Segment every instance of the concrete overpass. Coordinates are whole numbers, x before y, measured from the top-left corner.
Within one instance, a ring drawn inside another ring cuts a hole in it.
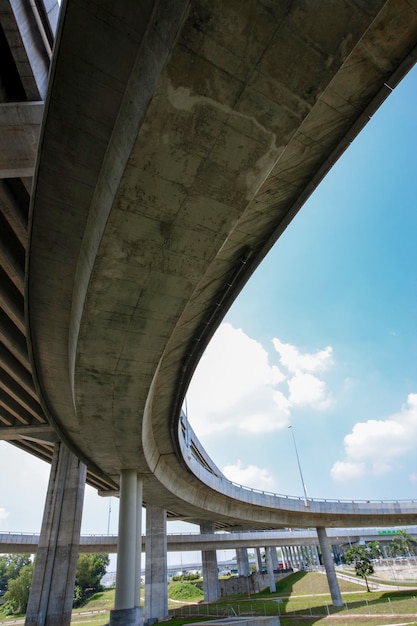
[[[226,481],[209,462],[200,463],[181,435],[180,408],[185,391],[204,348],[237,294],[318,183],[416,60],[417,18],[415,2],[375,0],[370,6],[357,0],[317,2],[232,3],[177,0],[172,2],[64,2],[54,44],[57,3],[9,1],[2,4],[2,50],[5,60],[2,82],[2,138],[7,148],[2,166],[1,331],[1,436],[46,459],[54,457],[51,499],[76,512],[71,535],[75,555],[84,478],[108,495],[121,490],[122,552],[128,561],[137,531],[136,511],[141,503],[166,511],[171,517],[228,528],[326,527],[415,523],[416,503],[328,503],[318,500],[303,501],[247,490]],[[116,599],[117,610],[134,610],[133,589]],[[21,138],[21,151],[6,138],[12,133]],[[125,584],[133,574],[120,558]],[[34,158],[42,108],[43,112],[36,162]]]
[[[205,551],[210,550],[226,550],[240,548],[258,548],[288,546],[319,545],[317,531],[308,529],[298,529],[293,531],[222,532],[207,534],[196,533],[184,534],[167,534],[167,552]],[[339,545],[346,543],[354,544],[360,542],[383,541],[390,542],[396,536],[394,529],[390,530],[378,528],[343,528],[339,529],[329,529],[328,536],[331,543]],[[39,541],[39,534],[25,533],[1,532],[0,537],[0,553],[21,553],[32,554],[36,552]],[[83,535],[80,539],[80,552],[89,553],[117,553],[117,535]],[[405,528],[407,535],[417,538],[417,526]],[[146,552],[146,535],[142,535],[141,544],[142,552]]]

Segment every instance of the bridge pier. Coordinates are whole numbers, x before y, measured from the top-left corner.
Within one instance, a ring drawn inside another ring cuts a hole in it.
[[[145,577],[145,613],[144,618],[145,624],[151,624],[158,621],[165,621],[168,617],[167,563],[167,544],[166,521],[166,511],[158,507],[151,505],[147,505],[146,510],[146,554]]]
[[[110,626],[140,626],[142,619],[140,604],[140,587],[141,553],[142,546],[141,531],[142,481],[136,470],[124,469],[120,475],[120,495],[117,564],[115,602],[115,608],[110,614]]]
[[[318,527],[316,528],[323,560],[332,600],[334,606],[343,606],[343,602],[340,591],[336,574],[334,562],[329,543],[325,527]]]
[[[274,546],[275,547],[271,547],[271,555],[273,568],[274,570],[278,570],[279,568],[279,563],[277,551],[276,547]]]
[[[26,626],[65,626],[70,625],[79,545],[82,513],[86,475],[86,466],[62,443],[57,443],[54,450],[40,537],[36,555],[35,566],[28,604],[25,623]]]
[[[218,571],[216,550],[203,550],[202,553],[203,588],[204,594],[204,600],[208,602],[217,601],[220,597],[220,586],[218,576]],[[210,522],[204,522],[200,524],[200,530],[202,534],[210,533],[214,533],[214,524]]]
[[[246,548],[236,548],[236,556],[238,572],[239,576],[249,576],[250,572],[248,552]]]
[[[263,564],[262,560],[261,551],[259,547],[256,547],[255,550],[255,559],[256,563],[257,571],[260,572],[263,570]]]
[[[274,549],[276,553],[276,549],[269,546],[265,549],[266,555],[266,560],[268,577],[270,592],[275,594],[276,590],[276,587],[273,562],[272,551]]]

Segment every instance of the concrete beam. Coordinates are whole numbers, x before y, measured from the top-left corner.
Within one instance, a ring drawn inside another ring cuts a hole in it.
[[[2,3],[2,25],[21,81],[28,100],[44,99],[46,95],[52,41],[48,41],[43,24],[35,3],[22,0],[10,0]],[[52,16],[53,12],[49,6],[48,13]]]
[[[33,177],[38,144],[40,128],[44,107],[42,102],[30,102],[26,103],[8,103],[0,105],[0,178]]]
[[[5,428],[0,428],[0,440],[7,441],[18,441],[23,439],[35,441],[57,443],[58,438],[53,428],[48,424],[43,425],[37,424],[32,425],[23,425],[9,426]]]

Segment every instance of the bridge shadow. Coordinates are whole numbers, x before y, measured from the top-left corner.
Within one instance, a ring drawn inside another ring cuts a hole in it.
[[[309,626],[326,618],[341,618],[346,616],[350,623],[354,623],[355,618],[363,620],[371,619],[373,615],[382,613],[390,618],[394,612],[415,618],[415,589],[411,588],[399,591],[395,589],[368,593],[354,582],[342,585],[343,606],[333,606],[326,577],[320,573],[301,571],[292,574],[276,582],[276,592],[271,592],[268,587],[259,592],[227,596],[216,602],[191,606],[185,611],[180,611],[185,618],[187,612],[192,619],[187,619],[182,622],[206,620],[230,620],[234,617],[238,618],[275,617],[300,619],[305,626]],[[413,606],[396,603],[405,599],[410,600]]]
[[[395,589],[383,591],[368,593],[363,589],[353,588],[358,586],[353,581],[351,590],[342,590],[343,606],[337,607],[332,604],[326,578],[318,573],[315,577],[311,572],[301,571],[276,582],[276,590],[273,594],[268,588],[257,594],[256,602],[264,602],[263,614],[270,616],[275,615],[279,617],[297,617],[302,618],[305,624],[312,624],[327,617],[338,616],[343,613],[348,617],[354,619],[355,613],[363,619],[365,615],[371,617],[373,613],[380,611],[388,616],[396,611],[395,604],[408,598],[415,602],[415,589],[411,588],[400,590]],[[398,612],[408,614],[408,609],[403,605]],[[410,617],[415,617],[415,613],[410,613]],[[349,600],[349,594],[352,594],[352,600]],[[323,602],[319,600],[323,595]],[[362,597],[357,598],[356,593]]]

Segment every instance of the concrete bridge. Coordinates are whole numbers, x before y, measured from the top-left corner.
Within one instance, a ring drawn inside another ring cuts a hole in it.
[[[167,534],[167,552],[176,552],[239,549],[291,546],[303,546],[320,545],[316,530],[298,529],[293,531],[286,531],[225,532],[205,534],[198,533],[182,534]],[[341,528],[339,529],[329,529],[327,533],[330,543],[335,545],[363,543],[375,541],[389,543],[395,538],[398,529],[374,528]],[[0,553],[21,553],[32,554],[36,552],[39,542],[39,534],[26,533],[1,532],[0,537]],[[89,553],[117,553],[117,547],[118,539],[117,535],[98,535],[81,535],[80,540],[80,552]],[[407,535],[413,538],[417,538],[417,526],[405,528]],[[146,535],[142,535],[141,542],[141,551],[146,553]]]
[[[69,623],[72,598],[70,584],[75,572],[85,479],[103,494],[120,494],[117,592],[112,623],[139,623],[140,508],[147,506],[147,534],[156,562],[165,554],[165,516],[200,523],[203,534],[215,528],[242,529],[317,527],[324,555],[329,553],[325,528],[367,525],[403,525],[416,523],[416,502],[332,502],[296,499],[244,489],[225,480],[194,438],[185,437],[179,414],[182,400],[200,356],[231,303],[315,187],[416,60],[417,10],[414,2],[342,0],[338,2],[306,0],[268,4],[254,0],[234,3],[176,0],[169,2],[63,2],[59,21],[56,1],[5,0],[1,7],[0,201],[1,206],[0,329],[1,353],[0,437],[53,463],[27,623]],[[146,578],[152,581],[145,608],[146,620],[166,614],[166,594],[155,567]],[[217,597],[213,553],[206,551],[207,600]],[[325,562],[334,603],[341,602],[329,554]],[[51,598],[65,598],[58,608]]]

